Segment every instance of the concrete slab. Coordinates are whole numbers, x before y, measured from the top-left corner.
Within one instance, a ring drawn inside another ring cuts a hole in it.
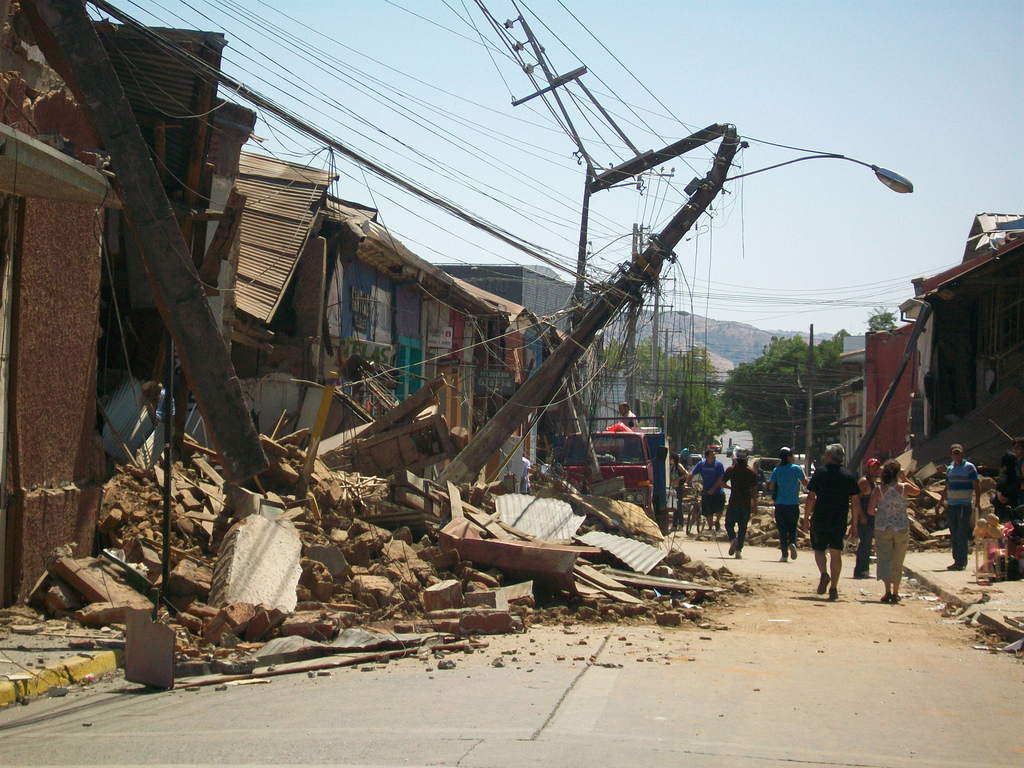
[[[249,603],[292,613],[297,604],[296,590],[301,573],[301,541],[293,524],[286,520],[269,520],[259,515],[251,515],[238,523],[225,535],[214,570],[209,605],[220,608],[230,603]]]

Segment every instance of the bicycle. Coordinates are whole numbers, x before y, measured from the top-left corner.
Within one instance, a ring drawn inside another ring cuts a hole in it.
[[[698,494],[683,505],[687,507],[687,514],[685,528],[686,535],[691,535],[692,528],[696,527],[696,534],[700,535],[707,523],[707,519],[701,513],[701,498],[698,490]]]

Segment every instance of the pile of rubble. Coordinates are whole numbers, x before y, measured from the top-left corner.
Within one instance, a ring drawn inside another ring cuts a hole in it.
[[[188,464],[176,463],[168,480],[160,467],[124,466],[107,484],[97,528],[99,558],[72,559],[66,552],[54,552],[47,574],[35,585],[30,603],[52,617],[75,620],[88,627],[124,627],[136,610],[150,614],[160,592],[159,622],[173,629],[176,660],[218,670],[246,668],[275,640],[293,638],[316,644],[349,643],[355,626],[378,633],[452,636],[522,631],[531,623],[579,620],[648,621],[669,625],[703,621],[703,605],[738,587],[728,569],[712,569],[669,547],[658,529],[639,507],[612,499],[582,496],[565,486],[539,488],[537,497],[503,493],[503,484],[441,487],[400,468],[381,478],[329,467],[322,458],[344,456],[347,467],[372,458],[378,467],[392,462],[380,436],[444,430],[443,420],[403,403],[404,413],[386,415],[387,429],[372,429],[370,436],[322,446],[318,457],[307,463],[308,432],[261,440],[272,467],[241,486],[227,482],[217,469],[215,457],[195,446]],[[170,480],[169,576],[163,590],[164,488]],[[435,441],[435,455],[449,455],[451,435]],[[433,452],[421,442],[407,449],[422,457]],[[360,443],[370,442],[380,450],[360,450]]]

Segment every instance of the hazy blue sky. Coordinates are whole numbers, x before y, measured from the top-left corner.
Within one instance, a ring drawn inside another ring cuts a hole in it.
[[[898,171],[915,182],[913,195],[897,195],[879,184],[869,170],[838,160],[812,160],[731,183],[692,238],[678,246],[679,265],[669,273],[665,290],[675,308],[711,316],[772,329],[863,330],[872,306],[893,308],[912,294],[910,278],[935,273],[960,261],[972,218],[978,212],[1024,213],[1024,2],[689,2],[536,0],[513,7],[511,0],[489,0],[484,4],[500,22],[523,13],[558,73],[587,65],[586,84],[640,150],[656,149],[712,122],[732,122],[752,145],[738,158],[745,172],[801,155],[760,141],[839,153]],[[535,90],[472,0],[413,0],[352,2],[231,0],[113,0],[146,23],[223,31],[228,38],[224,69],[393,171],[545,249],[567,269],[575,265],[584,170],[573,157],[574,146],[539,99],[514,109],[510,102]],[[337,195],[379,207],[383,221],[413,250],[432,262],[533,263],[533,259],[465,225],[337,157]],[[632,224],[661,227],[684,199],[682,187],[707,171],[711,150],[668,164],[675,177],[649,179],[642,196],[634,185],[594,195],[591,232],[596,280],[628,257]],[[313,142],[262,116],[257,131],[266,153],[323,167],[329,157]],[[596,162],[616,165],[631,154],[592,114],[572,118]],[[518,23],[510,32],[525,41]]]

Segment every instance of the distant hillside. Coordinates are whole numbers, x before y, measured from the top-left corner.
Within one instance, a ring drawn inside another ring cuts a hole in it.
[[[693,320],[693,341],[695,346],[707,346],[713,363],[718,370],[724,372],[731,370],[738,364],[751,361],[759,357],[773,336],[788,338],[799,335],[807,338],[807,331],[763,330],[748,324],[686,315],[681,312],[659,313],[659,344],[665,344],[665,329],[668,328],[668,347],[674,354],[689,349],[690,324]],[[652,330],[652,315],[646,314],[638,324],[638,343],[650,338]],[[612,326],[615,336],[625,333],[625,321],[620,317]],[[815,343],[831,337],[829,333],[816,333]]]

